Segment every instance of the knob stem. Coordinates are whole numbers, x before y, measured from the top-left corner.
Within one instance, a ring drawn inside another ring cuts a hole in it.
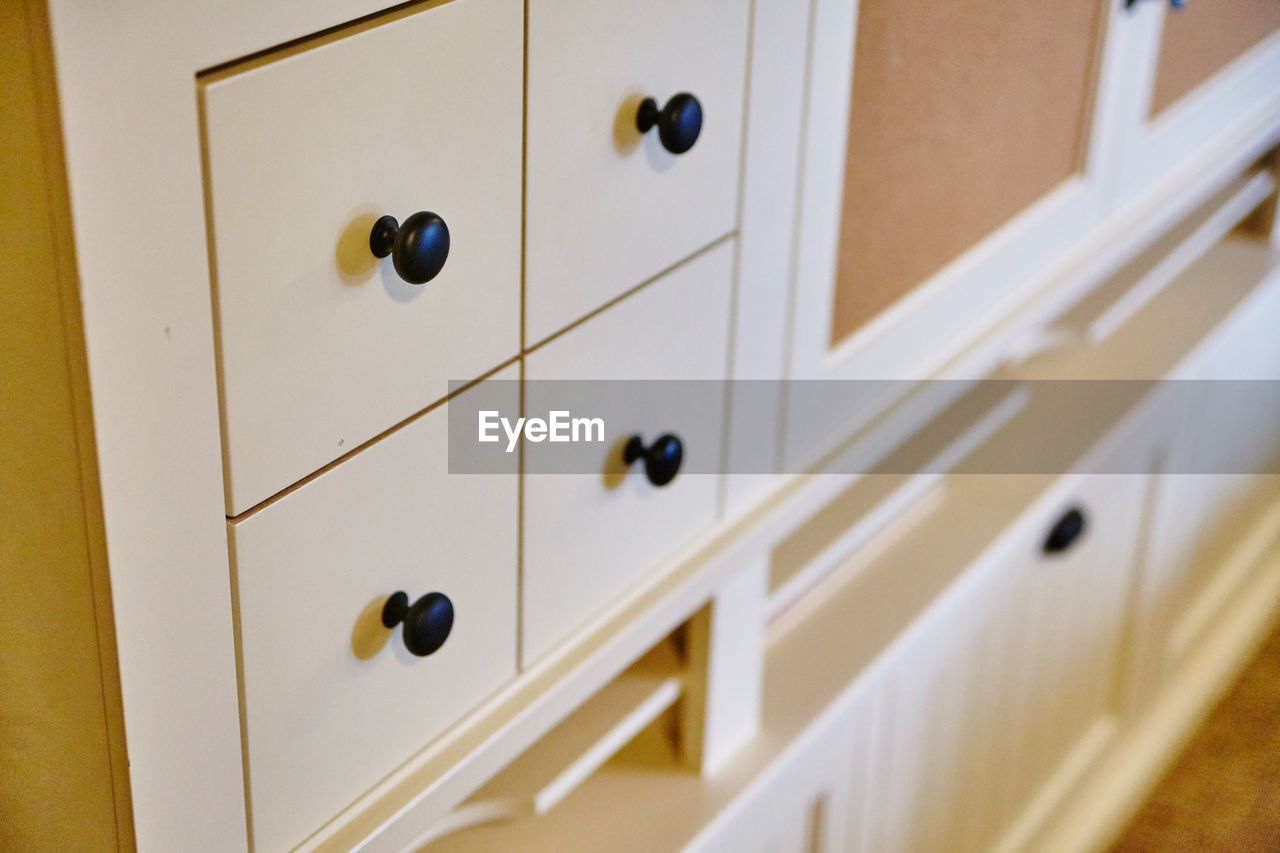
[[[393,249],[396,236],[399,230],[399,224],[396,218],[390,215],[384,215],[377,220],[371,230],[369,244],[373,255],[378,258],[384,258],[390,255]]]
[[[384,605],[381,616],[381,620],[384,627],[391,629],[402,623],[409,608],[409,600],[407,594],[402,591],[397,591],[388,598]]]
[[[658,122],[660,115],[660,110],[654,98],[646,97],[639,105],[636,117],[636,126],[639,132],[643,134],[648,133]]]

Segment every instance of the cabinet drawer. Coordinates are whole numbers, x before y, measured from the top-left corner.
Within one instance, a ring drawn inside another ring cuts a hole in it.
[[[521,6],[500,0],[456,0],[262,64],[206,78],[202,84],[219,342],[229,516],[238,514],[444,396],[450,379],[472,379],[517,354],[519,346],[522,57]],[[433,211],[445,221],[451,239],[447,259],[437,277],[420,286],[398,276],[391,256],[379,262],[369,247],[373,224],[384,214],[403,222],[416,211]]]
[[[513,475],[449,475],[446,403],[286,496],[229,525],[242,667],[243,711],[255,850],[274,851],[293,847],[513,675],[515,670],[517,481]],[[385,600],[399,590],[412,602],[430,592],[443,593],[452,603],[455,618],[443,646],[428,657],[409,653],[401,627],[389,631],[380,621]],[[518,404],[515,381],[509,382],[512,409]],[[499,378],[516,380],[519,373],[511,367]]]
[[[523,501],[522,659],[527,663],[538,658],[700,529],[712,523],[716,513],[717,477],[702,472],[715,470],[720,456],[723,422],[723,384],[707,382],[699,406],[681,401],[666,407],[651,403],[653,386],[643,395],[651,402],[627,407],[632,394],[626,389],[610,395],[609,416],[604,418],[604,441],[582,452],[600,456],[600,473],[525,473]],[[683,380],[723,378],[726,369],[729,295],[734,245],[726,241],[530,355],[526,367],[526,414],[538,414],[539,380]],[[678,436],[684,450],[680,473],[664,487],[653,486],[639,461],[627,470],[620,461],[627,436],[639,434],[646,443],[667,432]]]
[[[529,9],[527,154],[526,341],[536,342],[701,248],[734,228],[743,112],[748,5],[732,0],[707,0],[697,3],[657,0],[601,3],[588,0],[541,0]],[[701,105],[703,120],[694,147],[678,155],[665,150],[656,127],[642,136],[636,126],[637,109],[647,95],[662,107],[677,93],[691,93]]]

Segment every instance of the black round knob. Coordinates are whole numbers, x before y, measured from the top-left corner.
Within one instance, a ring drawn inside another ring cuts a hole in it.
[[[703,118],[701,104],[691,93],[683,92],[671,97],[660,110],[652,97],[645,98],[637,109],[636,128],[642,133],[646,133],[656,125],[663,148],[673,154],[681,154],[693,147],[700,133]]]
[[[387,599],[382,612],[382,624],[389,629],[403,623],[403,637],[406,648],[414,655],[423,657],[433,654],[443,645],[450,633],[454,619],[453,604],[443,593],[429,592],[410,605],[406,592],[397,591]]]
[[[391,254],[396,273],[407,283],[419,285],[429,282],[441,271],[449,255],[450,239],[448,227],[440,216],[432,212],[419,212],[411,215],[401,225],[393,216],[385,215],[378,219],[371,230],[369,242],[370,248],[375,257],[384,258]]]
[[[683,458],[683,448],[679,438],[671,434],[663,434],[646,448],[641,437],[637,435],[631,436],[624,448],[623,457],[625,464],[629,466],[638,460],[643,460],[646,477],[653,485],[661,487],[671,482],[678,472]]]
[[[1051,529],[1043,544],[1043,551],[1047,554],[1051,554],[1063,552],[1070,548],[1084,532],[1087,526],[1087,520],[1080,508],[1072,507],[1060,517]]]

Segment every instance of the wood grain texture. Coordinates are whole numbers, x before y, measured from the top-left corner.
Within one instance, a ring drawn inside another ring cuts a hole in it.
[[[1280,27],[1280,0],[1207,0],[1207,2],[1188,3],[1186,9],[1165,15],[1155,81],[1149,115],[1156,116],[1228,64]]]
[[[863,0],[858,16],[837,290],[831,333],[837,343],[987,234],[1078,170],[1081,164],[1103,8],[1096,0],[936,3],[925,0]]]
[[[0,174],[0,397],[5,403],[0,433],[0,850],[100,852],[133,848],[120,696],[74,259],[69,240],[69,214],[43,2],[0,4],[0,148],[5,154]]]

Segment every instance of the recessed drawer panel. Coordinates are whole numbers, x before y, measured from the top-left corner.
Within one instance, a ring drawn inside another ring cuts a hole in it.
[[[734,228],[740,153],[749,4],[728,0],[626,0],[604,3],[593,0],[539,0],[529,8],[527,153],[526,340],[533,344],[723,235]],[[664,116],[646,134],[639,131],[636,119],[646,96]],[[694,137],[694,105],[680,94],[692,95],[701,111],[700,129]]]
[[[455,0],[284,57],[206,79],[202,85],[215,270],[229,516],[238,514],[444,396],[450,379],[473,379],[519,353],[521,140],[523,27],[521,5],[500,0]],[[400,246],[382,261],[370,250],[373,225],[386,214],[404,226]],[[422,285],[404,280],[422,278],[443,255],[439,224],[412,213],[437,213],[448,232],[448,252],[437,275]]]
[[[715,470],[720,457],[723,425],[723,383],[697,383],[703,397],[692,407],[672,383],[674,402],[664,406],[660,390],[667,383],[645,383],[643,405],[627,407],[638,394],[620,384],[607,402],[602,443],[586,445],[582,452],[599,455],[599,473],[525,473],[523,511],[522,658],[527,665],[629,588],[716,516],[716,477],[706,472]],[[592,390],[607,386],[602,380],[713,380],[725,377],[729,297],[734,245],[728,240],[528,356],[526,367],[525,415],[540,415],[541,380],[590,380]],[[622,452],[629,437],[636,434],[650,448],[666,433],[679,439],[683,457],[674,480],[655,486],[640,460],[626,466]],[[526,445],[526,470],[537,467],[528,457],[548,445]]]
[[[289,850],[514,675],[516,663],[517,484],[513,462],[511,474],[449,475],[446,410],[456,401],[433,410],[291,493],[230,525],[242,666],[243,708],[255,850]],[[399,591],[413,607],[398,627],[383,625],[384,603]],[[510,409],[518,408],[518,382],[508,381]],[[518,380],[514,366],[496,378]],[[443,645],[425,657],[418,654],[429,650],[444,635]]]

